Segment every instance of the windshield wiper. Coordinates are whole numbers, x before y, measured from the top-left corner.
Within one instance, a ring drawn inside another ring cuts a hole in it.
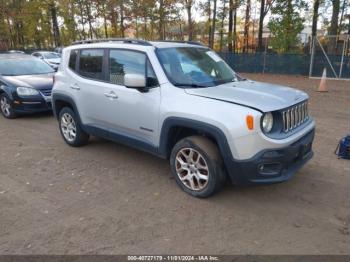
[[[201,85],[193,83],[188,84],[184,83],[176,83],[178,84],[173,84],[177,87],[186,87],[201,88],[205,88],[210,86],[207,85]]]

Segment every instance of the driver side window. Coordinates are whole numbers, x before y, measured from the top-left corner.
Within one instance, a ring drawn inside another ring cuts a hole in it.
[[[126,74],[139,74],[145,76],[147,81],[147,86],[150,87],[157,85],[157,81],[156,76],[150,63],[146,55],[146,54],[139,52],[127,50],[110,50],[109,57],[109,68],[108,81],[113,84],[120,85],[124,85],[124,78]]]

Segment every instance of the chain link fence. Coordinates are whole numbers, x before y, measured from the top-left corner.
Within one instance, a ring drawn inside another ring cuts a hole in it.
[[[342,79],[350,79],[350,35],[341,35],[337,36],[322,36],[314,37],[312,45],[309,77],[318,77],[322,76],[323,70],[326,69],[327,71],[327,75],[329,78]]]
[[[303,75],[307,76],[309,74],[310,62],[311,55],[295,54],[266,54],[262,53],[248,54],[238,54],[223,52],[219,53],[223,59],[237,72],[256,73],[263,73],[284,74]]]
[[[300,46],[296,47],[292,53],[284,53],[280,50],[276,50],[269,46],[269,38],[264,39],[263,52],[259,51],[254,41],[243,53],[241,49],[230,52],[224,49],[218,53],[236,72],[287,74],[300,75],[318,78],[322,76],[324,69],[327,69],[327,78],[344,79],[350,79],[350,35],[326,36],[311,37],[307,35],[303,35]],[[239,41],[237,46],[241,46]]]

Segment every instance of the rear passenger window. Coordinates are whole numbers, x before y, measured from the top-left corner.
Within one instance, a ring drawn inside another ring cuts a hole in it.
[[[84,50],[81,50],[80,56],[79,67],[79,71],[80,75],[84,76],[89,78],[102,80],[104,78],[103,75],[103,62],[104,50],[102,49],[88,49]]]
[[[125,74],[140,74],[146,76],[147,86],[153,86],[157,84],[156,77],[152,68],[145,54],[140,52],[125,50],[111,50],[109,57],[109,82],[119,85],[124,85],[124,78]]]
[[[76,65],[77,55],[78,51],[76,50],[71,50],[70,54],[69,63],[69,68],[74,71],[76,70]]]

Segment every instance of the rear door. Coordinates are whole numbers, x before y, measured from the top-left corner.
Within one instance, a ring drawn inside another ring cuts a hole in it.
[[[70,87],[71,91],[74,95],[75,101],[82,121],[84,125],[88,125],[94,127],[103,129],[107,131],[110,127],[105,119],[106,101],[107,100],[104,94],[105,88],[105,70],[104,72],[106,57],[106,49],[93,48],[95,49],[82,49],[78,51],[78,60],[76,66],[76,74],[73,74],[70,83]]]

